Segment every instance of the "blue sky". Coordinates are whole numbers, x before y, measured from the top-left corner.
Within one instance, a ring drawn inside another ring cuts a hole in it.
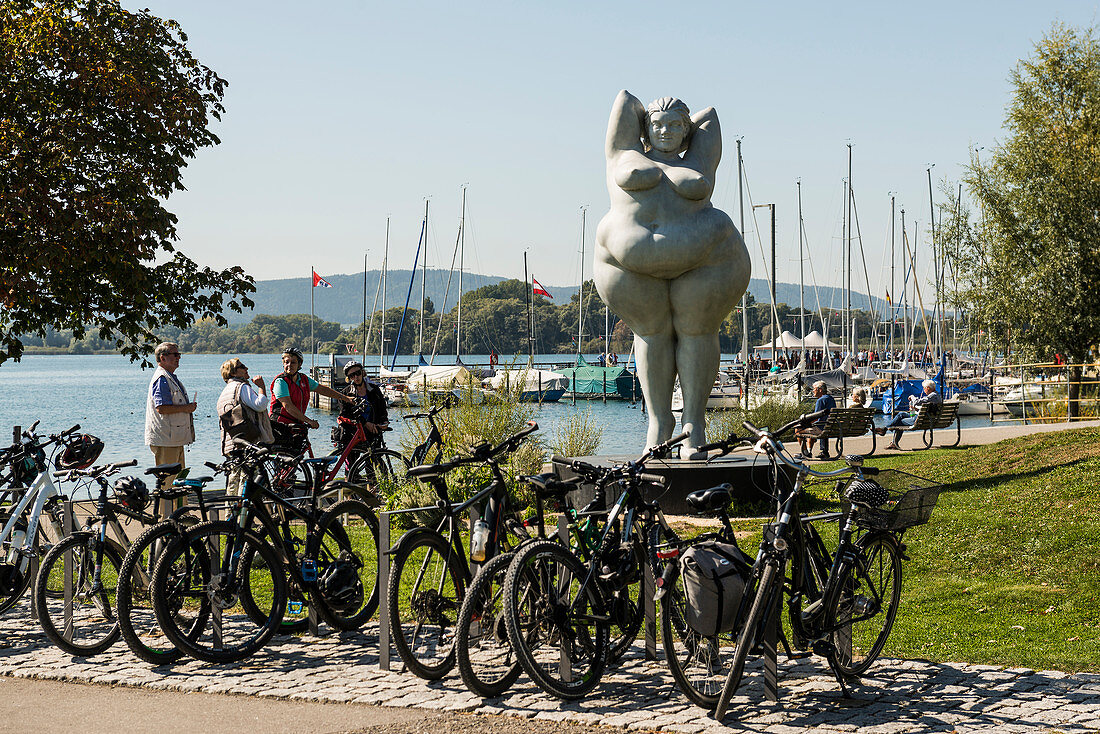
[[[522,277],[524,248],[536,277],[547,286],[576,283],[580,266],[581,205],[588,205],[584,271],[589,278],[595,225],[607,210],[602,144],[612,98],[624,87],[646,102],[663,95],[680,96],[692,110],[715,106],[726,142],[713,202],[738,221],[735,139],[741,135],[752,202],[777,204],[778,280],[798,282],[796,180],[800,178],[814,281],[839,286],[841,200],[849,142],[853,147],[853,183],[872,290],[881,297],[886,282],[891,190],[920,228],[917,245],[926,245],[929,210],[926,169],[932,163],[937,199],[942,179],[957,180],[973,146],[991,150],[1000,138],[1011,69],[1057,20],[1079,27],[1097,23],[1097,2],[749,3],[571,2],[373,2],[334,0],[313,4],[275,0],[148,0],[138,5],[182,23],[194,55],[229,81],[218,147],[202,150],[185,173],[186,191],[172,196],[168,205],[180,218],[181,249],[204,265],[242,265],[259,279],[308,276],[311,264],[322,274],[347,273],[381,265],[387,215],[391,217],[390,267],[410,268],[426,196],[432,197],[429,266],[448,267],[457,232],[462,184],[468,184],[466,269],[489,275]],[[745,226],[756,278],[766,274],[755,230],[767,241],[770,227],[765,209]]]

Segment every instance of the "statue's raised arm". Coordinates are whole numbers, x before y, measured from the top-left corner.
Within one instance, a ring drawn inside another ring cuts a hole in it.
[[[684,156],[684,164],[698,170],[713,181],[721,158],[722,149],[721,130],[717,114],[713,107],[709,107],[692,116],[692,131],[688,149]]]
[[[617,153],[627,150],[643,151],[642,138],[644,128],[645,108],[638,98],[632,95],[626,90],[621,90],[613,102],[608,128],[606,146],[606,156],[610,159]]]

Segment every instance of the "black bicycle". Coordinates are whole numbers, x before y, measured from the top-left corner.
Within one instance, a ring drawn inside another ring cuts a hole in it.
[[[647,561],[658,574],[662,570],[654,549],[678,538],[665,520],[658,504],[643,497],[646,485],[664,487],[665,478],[644,472],[647,460],[667,455],[671,448],[689,436],[687,431],[645,452],[639,459],[607,469],[576,460],[553,457],[552,462],[569,468],[597,486],[597,494],[609,487],[620,486],[621,492],[608,512],[597,546],[587,561],[578,552],[555,540],[539,540],[519,548],[509,568],[505,584],[504,611],[509,639],[525,672],[546,692],[563,699],[578,699],[597,686],[612,655],[612,630],[616,631],[615,644],[621,654],[637,636],[645,616],[639,590]]]
[[[904,530],[928,522],[942,486],[904,473],[864,467],[862,455],[845,455],[846,467],[828,472],[817,471],[787,451],[778,438],[797,426],[811,424],[821,413],[801,417],[776,430],[760,429],[745,421],[754,451],[770,458],[774,468],[773,483],[777,505],[775,520],[764,527],[757,557],[748,578],[732,634],[714,639],[720,666],[729,668],[715,706],[715,716],[720,720],[741,681],[748,656],[765,651],[769,628],[777,617],[786,591],[791,640],[783,640],[792,658],[790,646],[826,657],[842,689],[847,692],[845,677],[863,673],[879,655],[891,631],[900,599],[901,561],[905,557]],[[847,511],[804,518],[799,513],[799,502],[809,476],[837,479],[837,490],[848,503]],[[818,520],[840,520],[837,549],[831,555],[813,523]],[[740,437],[735,436],[699,448],[700,452],[718,449],[720,456],[745,442]],[[793,484],[777,468],[782,464],[796,470]],[[701,705],[710,707],[709,694]]]
[[[393,640],[399,654],[409,670],[420,677],[430,680],[440,679],[455,666],[455,642],[458,616],[467,586],[472,578],[470,560],[477,564],[488,562],[514,545],[508,531],[525,535],[513,510],[509,508],[506,479],[500,466],[501,459],[518,448],[525,438],[539,428],[535,422],[529,422],[525,428],[495,446],[484,443],[470,449],[470,454],[447,462],[412,467],[407,475],[430,485],[439,499],[435,508],[409,508],[401,512],[435,511],[441,515],[433,526],[417,527],[405,533],[387,553],[394,559],[388,592],[388,607]],[[459,467],[481,463],[490,469],[491,479],[487,485],[463,502],[452,502],[445,478],[447,473]],[[468,555],[462,539],[462,517],[470,508],[482,506],[481,519],[474,527]]]
[[[157,560],[152,579],[153,606],[158,623],[172,644],[189,656],[209,662],[230,662],[244,659],[262,648],[276,632],[305,629],[310,608],[335,629],[357,629],[373,615],[377,605],[377,520],[372,509],[358,499],[345,499],[324,510],[318,509],[316,492],[308,507],[289,502],[266,487],[259,467],[268,452],[262,447],[236,449],[217,471],[244,470],[244,491],[229,520],[201,522],[174,539]],[[197,636],[192,628],[207,601],[211,604],[209,622]]]

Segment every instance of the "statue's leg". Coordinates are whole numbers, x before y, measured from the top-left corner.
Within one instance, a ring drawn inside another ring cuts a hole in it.
[[[675,343],[669,293],[669,281],[642,275],[624,269],[609,258],[601,247],[596,254],[594,279],[599,293],[611,309],[622,318],[635,334],[636,358],[639,380],[645,400],[649,423],[647,434],[647,446],[652,446],[670,438],[676,425],[671,403],[675,374]]]
[[[692,448],[706,443],[705,407],[721,361],[718,332],[722,323],[738,302],[747,285],[749,274],[748,257],[739,236],[716,254],[715,262],[688,272],[670,282],[670,297],[676,344],[676,369],[679,374],[684,404],[681,422],[692,425],[691,436],[685,444]]]

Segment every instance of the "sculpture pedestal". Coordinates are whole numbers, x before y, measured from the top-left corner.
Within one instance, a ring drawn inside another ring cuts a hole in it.
[[[646,472],[664,477],[669,485],[663,489],[654,487],[646,492],[646,499],[657,500],[666,514],[692,514],[684,499],[691,492],[725,483],[732,484],[734,500],[749,502],[765,500],[771,491],[771,464],[765,457],[755,454],[722,457],[712,462],[682,460],[678,459],[650,460],[646,465]],[[633,460],[638,456],[612,455],[573,457],[597,466],[607,467]],[[575,492],[572,499],[575,507],[584,507],[593,495],[594,489],[590,484]],[[562,480],[571,478],[576,475],[567,468],[553,465],[553,470]],[[607,502],[612,504],[619,494],[613,487],[607,493]],[[786,473],[789,481],[793,482],[794,472],[782,464],[781,471]]]

